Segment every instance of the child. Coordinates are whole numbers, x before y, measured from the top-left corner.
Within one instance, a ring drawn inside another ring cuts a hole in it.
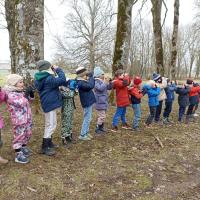
[[[188,78],[187,83],[190,88],[189,97],[189,105],[186,116],[186,123],[189,123],[189,119],[191,118],[195,108],[195,105],[197,105],[199,100],[199,98],[200,86],[196,86],[192,85],[194,84],[193,80],[189,79]]]
[[[155,120],[155,122],[159,122],[160,120],[160,115],[162,111],[162,107],[163,101],[167,98],[166,95],[165,90],[164,90],[167,86],[167,82],[165,77],[161,77],[161,75],[156,73],[153,74],[153,79],[156,83],[157,85],[160,89],[160,94],[158,98],[159,98],[159,103],[156,109]]]
[[[154,118],[155,118],[157,106],[159,105],[159,100],[158,98],[160,94],[160,89],[155,82],[156,81],[150,80],[147,85],[146,84],[143,88],[143,90],[146,92],[148,96],[148,102],[149,106],[150,114],[147,119],[146,122],[147,127],[152,123]]]
[[[4,88],[6,93],[6,101],[8,109],[10,113],[12,126],[13,126],[13,133],[14,137],[13,142],[13,149],[15,150],[16,154],[15,158],[15,162],[24,164],[29,162],[28,156],[30,156],[32,151],[27,147],[27,145],[32,134],[32,115],[30,106],[29,101],[30,100],[25,97],[24,88],[23,77],[19,75],[15,74],[10,74],[7,78],[6,84]]]
[[[1,129],[2,129],[4,125],[2,116],[1,115],[0,113],[0,149],[3,145],[3,144],[1,136]],[[1,90],[1,86],[0,88],[0,102],[1,104],[4,100],[5,102],[5,93]],[[7,160],[0,156],[0,164],[4,164],[8,163],[8,160]]]
[[[181,122],[183,117],[185,113],[186,108],[189,104],[189,96],[190,88],[186,85],[185,84],[181,87],[177,87],[176,92],[179,96],[178,96],[179,112],[178,121]]]
[[[108,94],[107,90],[111,90],[112,88],[112,82],[110,81],[108,82],[106,78],[104,76],[104,71],[99,67],[95,67],[94,69],[95,85],[94,90],[96,99],[96,103],[95,105],[97,112],[97,124],[95,132],[98,134],[100,134],[106,132],[104,128],[104,125],[106,117],[106,112],[108,108]]]
[[[62,86],[60,90],[63,98],[63,105],[61,111],[61,136],[63,145],[67,147],[67,146],[73,142],[72,138],[73,132],[72,134],[73,117],[74,109],[76,108],[75,106],[74,97],[76,93],[75,88],[76,90],[76,80],[70,80],[69,86],[67,87]]]
[[[63,102],[62,100],[62,96],[59,90],[59,86],[67,85],[66,78],[64,72],[59,68],[55,66],[53,68],[50,62],[44,60],[40,60],[36,64],[39,71],[35,75],[35,86],[39,93],[42,108],[45,114],[45,127],[42,145],[41,149],[41,153],[47,155],[47,156],[51,156],[55,154],[55,149],[56,145],[53,144],[52,139],[52,135],[54,132],[56,128],[57,124],[57,112],[56,114],[57,109],[62,107]],[[56,72],[57,77],[53,76]]]
[[[138,76],[136,76],[133,81],[134,84],[132,88],[131,86],[129,89],[129,93],[131,96],[131,101],[134,112],[133,129],[137,131],[139,127],[139,122],[141,118],[141,107],[140,102],[141,104],[141,99],[143,96],[143,94],[141,88],[142,79]]]
[[[93,92],[93,89],[95,85],[95,81],[92,73],[88,73],[85,67],[80,67],[76,69],[77,78],[77,82],[78,88],[81,104],[83,108],[84,116],[81,131],[79,138],[81,140],[91,140],[92,137],[90,133],[89,135],[89,128],[92,116],[92,107],[93,105],[96,101],[95,96]]]
[[[118,69],[115,73],[115,78],[113,82],[113,87],[116,91],[116,97],[117,109],[113,118],[111,131],[116,132],[118,131],[118,122],[120,117],[122,121],[122,128],[125,129],[130,129],[130,126],[127,124],[126,119],[126,107],[130,105],[129,93],[128,92],[128,87],[130,83],[130,79],[128,75],[126,74],[123,73],[125,72],[121,69]]]
[[[165,107],[163,115],[163,123],[165,124],[170,123],[169,118],[170,112],[171,114],[173,102],[175,98],[174,92],[176,91],[176,85],[175,83],[170,81],[170,79],[167,79],[167,87],[165,89],[166,95],[167,97],[165,101]]]

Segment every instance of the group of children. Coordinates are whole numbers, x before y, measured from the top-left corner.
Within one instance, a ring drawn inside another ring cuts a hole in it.
[[[38,71],[34,77],[35,81],[34,86],[38,92],[40,97],[41,106],[44,113],[45,123],[45,128],[41,148],[41,153],[45,155],[51,156],[55,154],[55,150],[58,146],[54,144],[52,136],[55,131],[57,124],[57,112],[61,107],[61,137],[63,145],[66,146],[74,142],[73,137],[73,115],[75,107],[74,97],[78,92],[83,110],[83,121],[79,138],[81,140],[90,140],[94,137],[90,133],[89,129],[92,116],[92,110],[94,105],[97,113],[97,122],[95,132],[97,136],[107,132],[105,128],[106,114],[108,107],[108,90],[114,89],[116,93],[116,111],[113,117],[111,132],[118,132],[118,127],[119,119],[121,119],[123,129],[131,129],[138,132],[141,115],[141,100],[146,93],[148,96],[148,104],[150,113],[145,122],[146,127],[150,127],[153,121],[159,122],[162,111],[163,102],[165,102],[165,106],[163,114],[163,123],[168,125],[174,99],[174,93],[178,93],[179,113],[178,121],[182,122],[187,106],[186,123],[188,123],[198,105],[199,99],[200,87],[188,78],[186,84],[179,86],[174,82],[155,73],[153,75],[152,80],[150,80],[142,86],[142,79],[138,76],[131,78],[122,69],[116,70],[114,80],[106,78],[102,67],[95,67],[93,72],[88,72],[86,68],[80,67],[76,69],[76,78],[70,80],[66,78],[64,72],[58,66],[52,66],[50,62],[43,60],[37,62]],[[34,100],[34,92],[28,87],[25,89],[22,76],[15,74],[10,74],[7,78],[5,86],[0,91],[0,101],[7,103],[7,109],[10,114],[13,131],[13,148],[15,151],[15,162],[24,164],[29,162],[29,157],[32,153],[31,149],[27,147],[30,138],[32,134],[32,118],[30,102]],[[130,127],[126,120],[126,109],[131,104],[134,112],[133,123]],[[3,127],[2,115],[0,116],[0,131]],[[0,157],[0,163],[7,163],[7,160]]]

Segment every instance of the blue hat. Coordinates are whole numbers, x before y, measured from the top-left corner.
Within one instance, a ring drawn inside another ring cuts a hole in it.
[[[156,73],[155,74],[154,72],[152,77],[154,78],[151,78],[155,81],[159,80],[161,77],[161,75]]]
[[[99,77],[104,74],[104,71],[98,66],[99,67],[95,67],[94,70],[94,77],[98,78]]]

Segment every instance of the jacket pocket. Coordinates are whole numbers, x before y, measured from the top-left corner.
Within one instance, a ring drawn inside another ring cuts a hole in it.
[[[97,99],[97,103],[100,104],[106,104],[107,102],[107,96],[105,95],[100,95],[102,96],[98,96]]]

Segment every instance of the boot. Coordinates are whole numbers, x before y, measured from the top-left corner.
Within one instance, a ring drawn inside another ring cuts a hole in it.
[[[98,127],[100,127],[100,131],[102,131],[104,133],[108,132],[104,129],[104,123],[101,123],[103,124]]]
[[[52,138],[50,138],[49,143],[49,147],[55,149],[59,148],[59,145],[53,143]]]
[[[48,156],[52,156],[56,153],[55,152],[54,148],[52,148],[50,147],[51,139],[52,138],[43,138],[42,148],[41,149],[41,153],[46,155]]]
[[[74,139],[73,138],[73,133],[71,133],[71,135],[65,138],[67,142],[74,144],[76,143]]]
[[[168,118],[163,118],[163,124],[167,125],[169,122],[168,123]]]
[[[102,132],[100,128],[101,125],[97,125],[95,130],[96,134],[101,134]]]
[[[190,116],[188,115],[186,115],[186,119],[185,123],[188,124],[189,124]]]
[[[0,164],[7,164],[8,162],[8,160],[3,158],[0,156]]]

